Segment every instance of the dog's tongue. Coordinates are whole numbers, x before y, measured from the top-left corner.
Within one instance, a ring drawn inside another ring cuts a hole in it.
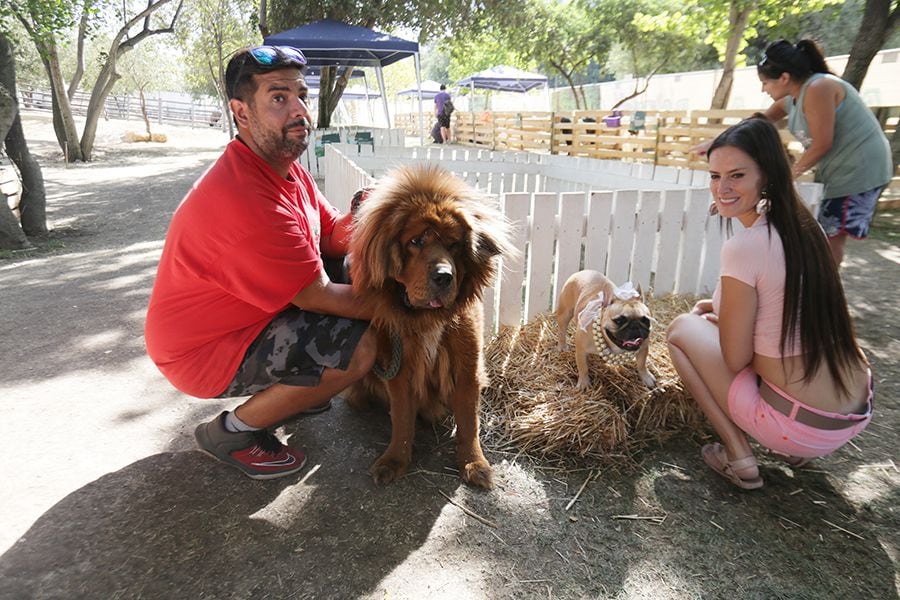
[[[622,342],[623,347],[628,348],[635,348],[640,346],[643,342],[643,338],[636,338],[632,340],[627,340]]]
[[[443,306],[442,302],[438,299],[436,298],[429,301],[429,307],[434,308],[442,308]]]

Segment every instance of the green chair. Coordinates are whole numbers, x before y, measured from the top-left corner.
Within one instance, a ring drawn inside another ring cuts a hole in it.
[[[645,130],[646,115],[646,111],[636,111],[632,117],[630,125],[628,129],[629,133],[633,134],[637,134],[641,130]]]
[[[357,145],[358,153],[361,153],[361,146],[366,144],[371,146],[374,153],[374,141],[373,136],[371,131],[357,131],[354,136],[354,141]]]
[[[324,146],[328,144],[341,143],[341,138],[339,133],[327,133],[321,135],[317,140],[314,151],[316,158],[316,168],[319,169],[319,158],[324,157],[325,151]]]

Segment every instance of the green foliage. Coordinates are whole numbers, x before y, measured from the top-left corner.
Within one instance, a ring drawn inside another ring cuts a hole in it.
[[[446,0],[419,0],[415,2],[404,0],[372,0],[365,2],[350,0],[321,0],[317,2],[298,2],[294,0],[269,0],[269,30],[273,33],[307,24],[324,18],[328,18],[347,23],[387,31],[403,28],[419,32],[420,43],[438,39],[450,35],[477,30],[492,20],[506,22],[521,11],[522,2],[510,2],[506,0],[481,0],[477,2],[450,2]]]
[[[193,0],[190,10],[184,13],[176,33],[179,45],[182,49],[186,86],[190,92],[216,97],[224,89],[221,75],[229,57],[235,50],[248,45],[259,43],[255,2],[251,0]]]
[[[514,50],[514,46],[506,42],[499,32],[486,29],[482,29],[463,36],[457,36],[451,41],[444,41],[441,48],[449,53],[449,62],[447,68],[447,75],[450,82],[456,81],[474,73],[499,65],[506,65],[527,70],[536,67],[533,63]]]
[[[642,17],[643,27],[652,27],[658,31],[662,30],[699,39],[716,49],[720,61],[726,61],[726,44],[729,36],[732,32],[729,16],[731,10],[747,7],[751,8],[749,23],[743,33],[737,51],[736,67],[744,66],[746,62],[742,53],[749,40],[758,37],[757,26],[773,27],[787,19],[806,13],[821,10],[824,6],[841,4],[843,0],[807,0],[801,3],[791,0],[687,0],[676,7],[664,8],[653,14]]]
[[[755,64],[760,60],[766,46],[773,41],[780,39],[795,41],[805,38],[814,39],[820,44],[827,55],[839,55],[848,54],[861,24],[863,12],[866,4],[865,0],[847,0],[838,4],[828,4],[817,10],[787,15],[782,19],[771,25],[760,23],[756,25],[757,37],[748,40],[748,46],[745,50],[748,64]],[[884,45],[888,48],[900,46],[900,30],[896,30]]]
[[[670,0],[602,0],[591,5],[596,20],[603,24],[603,31],[614,40],[614,47],[606,68],[620,76],[627,73],[639,77],[658,72],[673,72],[714,66],[716,58],[715,53],[704,40],[703,31],[693,16],[682,10],[683,3]]]

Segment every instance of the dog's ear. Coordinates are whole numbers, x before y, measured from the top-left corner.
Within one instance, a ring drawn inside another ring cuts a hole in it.
[[[398,231],[402,231],[402,224],[397,224],[398,215],[389,204],[376,197],[363,203],[355,221],[350,250],[354,258],[351,264],[351,277],[356,287],[364,289],[380,289],[389,278],[396,278],[402,269],[402,249],[396,236]]]
[[[510,257],[518,253],[509,243],[509,224],[500,212],[490,207],[490,199],[480,196],[475,190],[470,190],[471,194],[460,200],[460,209],[457,213],[457,218],[466,227],[465,252],[462,258],[465,275],[461,282],[459,297],[465,299],[475,296],[480,297],[484,287],[492,285],[498,266],[496,256]]]

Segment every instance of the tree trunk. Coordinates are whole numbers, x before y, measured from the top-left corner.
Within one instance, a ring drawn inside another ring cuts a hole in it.
[[[4,138],[18,115],[18,107],[15,92],[15,76],[14,65],[8,41],[4,35],[0,32],[0,134]],[[15,215],[10,208],[5,195],[0,194],[0,249],[17,249],[26,248],[30,245]]]
[[[841,77],[859,90],[866,75],[870,64],[877,53],[883,46],[900,19],[900,4],[891,13],[891,0],[867,0],[861,24],[850,51],[848,61]]]
[[[90,98],[80,145],[80,149],[85,161],[91,161],[93,147],[96,137],[97,126],[104,107],[105,101],[115,84],[121,77],[115,70],[115,62],[118,57],[118,51],[114,50],[108,55],[107,60],[102,67],[92,90]]]
[[[321,71],[319,96],[318,103],[318,117],[317,128],[326,128],[330,127],[331,117],[348,83],[350,74],[353,67],[344,67],[339,74],[337,66],[324,66]]]
[[[51,39],[40,45],[45,67],[50,81],[53,100],[54,128],[59,142],[68,162],[73,162],[77,160],[84,160],[78,141],[78,134],[71,107],[62,75],[55,41]]]
[[[67,95],[71,102],[81,82],[84,72],[84,47],[89,23],[89,19],[91,12],[86,5],[82,7],[82,12],[77,35],[76,69],[70,82]]]
[[[91,93],[83,132],[79,149],[87,162],[91,159],[98,121],[103,112],[106,100],[120,76],[116,69],[116,61],[132,49],[143,40],[155,35],[174,33],[174,27],[184,1],[180,0],[167,28],[151,29],[151,14],[174,0],[147,0],[145,8],[126,22],[113,39],[106,57]],[[142,20],[144,24],[143,29],[135,35],[130,35],[129,30]]]
[[[890,144],[892,155],[892,162],[895,173],[900,163],[900,125],[895,130],[891,137]]]
[[[21,226],[27,236],[45,235],[48,231],[46,219],[46,195],[41,167],[29,151],[19,114],[17,114],[11,128],[5,137],[6,150],[8,155],[18,167],[22,181],[22,194],[19,206]]]
[[[148,136],[148,141],[152,141],[151,124],[146,105],[146,100],[143,87],[139,87],[139,97],[142,115],[143,119],[144,119],[146,131]]]
[[[727,41],[722,76],[715,91],[710,108],[715,109],[723,109],[727,106],[733,82],[736,59],[739,46],[747,26],[751,12],[756,8],[756,2],[752,1],[744,3],[737,0],[731,0],[729,15],[730,33]]]

